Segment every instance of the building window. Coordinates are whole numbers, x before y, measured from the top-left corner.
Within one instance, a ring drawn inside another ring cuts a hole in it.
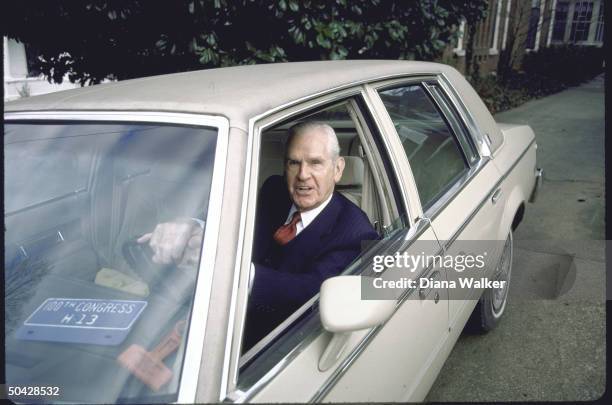
[[[580,1],[575,3],[575,7],[571,29],[570,37],[570,41],[573,42],[587,41],[589,32],[593,9],[593,1]]]
[[[604,3],[603,0],[600,4],[599,14],[595,36],[595,41],[599,42],[603,42],[604,32]]]
[[[526,44],[526,49],[536,49],[536,40],[537,34],[539,27],[538,28],[540,17],[540,0],[532,0],[532,4],[527,35]]]
[[[565,1],[561,1],[557,3],[554,16],[554,21],[552,37],[552,41],[558,41],[562,42],[564,39],[565,31],[568,17],[569,9],[569,2]]]
[[[477,32],[475,42],[475,48],[482,49],[488,49],[488,43],[487,39],[488,31],[488,27],[490,19],[488,15],[485,21],[478,23]]]

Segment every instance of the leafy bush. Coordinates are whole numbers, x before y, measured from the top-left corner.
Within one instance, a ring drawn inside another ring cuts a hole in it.
[[[464,19],[470,24],[485,16],[488,1],[484,0],[330,0],[326,1],[298,0],[180,0],[165,2],[139,0],[127,1],[90,0],[81,1],[47,0],[42,2],[14,1],[6,3],[4,31],[4,35],[35,47],[39,50],[38,68],[50,80],[60,83],[66,74],[71,82],[97,83],[106,78],[122,79],[207,68],[273,62],[342,59],[409,59],[430,60],[440,55],[457,34],[456,28]]]
[[[542,49],[537,52],[529,53],[523,58],[522,69],[527,75],[531,75],[557,81],[560,84],[566,86],[576,85],[595,76],[603,70],[603,63],[604,57],[603,48],[585,46],[567,45],[562,46],[555,46]]]
[[[492,114],[515,107],[527,101],[531,98],[526,90],[519,87],[512,88],[502,83],[495,76],[487,76],[487,77],[476,79],[472,84]]]
[[[603,49],[594,47],[584,47],[572,45],[565,45],[556,47],[545,48],[537,52],[533,52],[526,55],[523,61],[521,72],[513,71],[506,73],[503,79],[493,76],[473,79],[473,86],[492,113],[503,111],[517,106],[531,99],[543,97],[560,91],[570,86],[574,86],[594,77],[603,70]]]

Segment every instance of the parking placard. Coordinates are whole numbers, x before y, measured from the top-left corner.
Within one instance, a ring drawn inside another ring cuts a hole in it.
[[[59,298],[48,298],[25,320],[23,325],[16,331],[17,339],[28,340],[105,345],[118,345],[126,338],[133,325],[147,306],[147,301],[90,299]]]

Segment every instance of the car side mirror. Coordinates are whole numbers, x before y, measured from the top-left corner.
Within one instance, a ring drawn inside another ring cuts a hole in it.
[[[319,361],[319,370],[324,371],[330,368],[340,357],[352,332],[364,329],[368,329],[382,324],[388,320],[394,312],[396,305],[396,300],[364,300],[361,296],[361,276],[355,275],[343,275],[327,279],[322,285],[320,293],[320,302],[319,306],[322,325],[326,331],[333,333],[332,337]]]

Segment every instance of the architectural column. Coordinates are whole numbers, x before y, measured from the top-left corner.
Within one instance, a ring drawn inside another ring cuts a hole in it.
[[[536,35],[534,49],[532,50],[537,51],[539,48],[539,46],[541,35],[543,20],[545,8],[546,0],[541,0],[540,3],[540,13],[536,31]]]
[[[502,0],[497,0],[496,14],[494,26],[493,41],[492,47],[490,49],[489,53],[492,54],[497,54],[498,52],[499,29],[500,23],[502,3]]]
[[[465,20],[463,20],[460,25],[458,29],[458,34],[457,45],[453,50],[456,55],[461,56],[465,55],[465,51],[463,48],[463,41],[465,34],[465,24],[466,26]]]
[[[553,28],[555,24],[555,16],[557,0],[553,0],[552,5],[550,11],[548,35],[547,36],[546,46],[549,47],[551,43],[552,38]]]
[[[508,33],[509,25],[509,21],[511,10],[512,0],[507,0],[506,14],[505,17],[505,23],[503,36],[501,50],[505,50],[506,46]]]
[[[570,1],[569,6],[567,20],[565,29],[565,33],[564,37],[563,42],[566,43],[570,42],[571,29],[573,22],[574,18],[575,6],[575,1]]]
[[[3,37],[3,63],[4,79],[10,79],[11,77],[9,66],[8,45],[8,39],[7,37]]]

